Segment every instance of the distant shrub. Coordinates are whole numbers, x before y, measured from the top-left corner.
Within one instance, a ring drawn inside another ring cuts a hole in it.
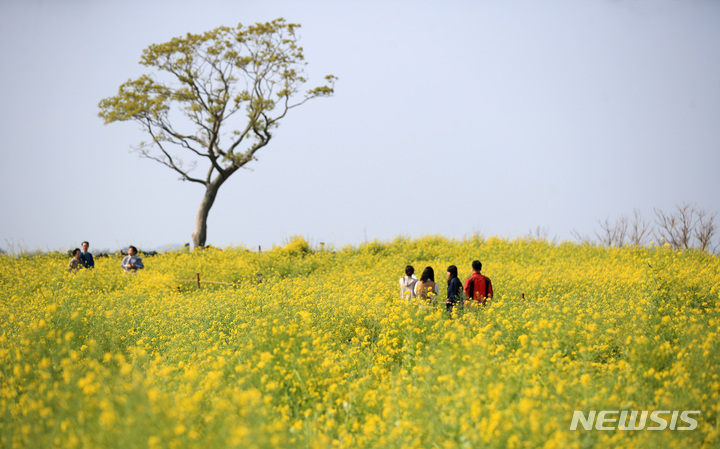
[[[291,236],[288,242],[282,248],[283,251],[293,256],[304,255],[308,254],[313,252],[310,245],[304,237],[300,236]]]

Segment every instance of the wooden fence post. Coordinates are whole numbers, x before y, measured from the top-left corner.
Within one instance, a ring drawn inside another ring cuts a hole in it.
[[[201,288],[200,281],[200,274],[198,273],[196,273],[197,277],[197,288],[199,289]]]

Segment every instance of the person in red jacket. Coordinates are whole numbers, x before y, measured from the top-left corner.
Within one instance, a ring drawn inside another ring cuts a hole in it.
[[[476,260],[472,262],[473,273],[465,282],[464,290],[468,298],[485,305],[488,299],[492,299],[493,296],[493,292],[491,280],[487,277],[481,274],[482,264],[480,261]]]

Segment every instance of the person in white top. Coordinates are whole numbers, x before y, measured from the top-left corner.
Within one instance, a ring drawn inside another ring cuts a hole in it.
[[[416,297],[415,288],[416,283],[418,282],[418,278],[414,274],[414,269],[411,265],[407,265],[405,269],[405,276],[399,279],[400,291],[401,298],[404,299],[409,300]]]

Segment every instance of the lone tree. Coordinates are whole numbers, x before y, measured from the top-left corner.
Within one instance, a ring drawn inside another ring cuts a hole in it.
[[[117,95],[101,100],[99,115],[106,124],[117,121],[139,122],[152,139],[133,148],[142,156],[154,160],[177,172],[183,180],[201,184],[206,189],[197,214],[193,240],[194,247],[205,247],[207,232],[207,218],[219,189],[232,174],[256,158],[255,153],[270,142],[273,130],[288,111],[314,98],[333,95],[335,76],[325,76],[326,84],[300,93],[306,81],[303,69],[306,64],[302,47],[298,46],[296,32],[300,25],[288,23],[283,18],[246,27],[241,24],[234,28],[220,27],[202,34],[188,34],[165,43],[151,45],[144,50],[140,63],[155,70],[156,76],[146,74],[120,85]],[[205,174],[194,174],[197,167]]]

